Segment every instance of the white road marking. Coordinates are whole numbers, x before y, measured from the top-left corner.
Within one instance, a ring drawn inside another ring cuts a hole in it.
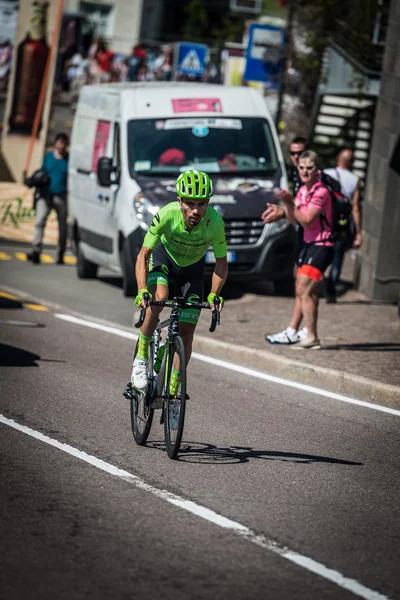
[[[129,339],[136,340],[138,339],[138,335],[124,330],[92,321],[90,321],[72,316],[67,314],[60,314],[56,313],[54,316],[57,318],[74,323],[80,325],[99,330]]]
[[[119,468],[67,444],[62,443],[39,432],[5,417],[0,414],[0,423],[10,427],[58,449],[111,475],[120,478],[136,487],[222,528],[227,529],[240,536],[252,543],[278,555],[319,576],[332,582],[341,587],[366,600],[389,600],[388,597],[366,587],[356,580],[347,577],[338,571],[331,569],[316,561],[280,545],[264,536],[256,533],[246,526],[223,516],[207,508],[165,490],[157,488],[147,483],[134,474]]]
[[[241,373],[247,375],[272,382],[284,385],[339,401],[348,403],[368,408],[398,416],[400,416],[400,410],[398,410],[353,398],[325,390],[309,385],[295,382],[261,372],[239,365],[219,359],[196,353],[192,353],[192,357],[196,358],[201,361],[205,362]]]
[[[314,394],[320,395],[335,400],[367,408],[397,416],[400,416],[400,410],[394,409],[380,405],[363,401],[340,394],[321,389],[313,386],[299,383],[289,380],[271,375],[240,365],[223,360],[211,357],[196,352],[192,352],[192,358],[208,363],[253,377],[294,388]],[[80,325],[96,329],[122,337],[134,340],[138,340],[138,335],[121,329],[82,319],[66,314],[54,314],[57,318]]]

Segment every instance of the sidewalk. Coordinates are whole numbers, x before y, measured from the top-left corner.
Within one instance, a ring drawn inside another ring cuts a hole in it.
[[[315,386],[368,401],[376,402],[400,408],[400,321],[396,306],[372,303],[360,293],[351,289],[340,295],[336,304],[328,305],[321,297],[318,328],[322,346],[320,350],[302,350],[292,346],[269,345],[265,341],[265,335],[278,332],[288,326],[293,306],[293,298],[247,294],[235,299],[227,299],[222,316],[222,325],[212,334],[208,333],[209,315],[205,310],[200,320],[195,339],[194,350],[232,361],[301,383]],[[351,258],[348,257],[344,270],[344,278],[351,276]]]

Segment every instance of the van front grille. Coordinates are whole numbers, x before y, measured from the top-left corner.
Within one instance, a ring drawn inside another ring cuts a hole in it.
[[[264,225],[261,220],[255,220],[248,219],[240,221],[230,220],[225,220],[226,233],[228,246],[232,246],[255,245],[258,241],[263,230]]]

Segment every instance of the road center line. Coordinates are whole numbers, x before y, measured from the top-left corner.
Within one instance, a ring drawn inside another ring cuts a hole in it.
[[[289,561],[328,580],[362,598],[366,600],[389,600],[388,597],[366,587],[354,579],[346,577],[338,571],[331,569],[316,561],[280,545],[264,536],[256,533],[246,526],[223,516],[207,508],[165,490],[157,488],[147,483],[134,474],[119,468],[69,445],[60,442],[42,433],[20,424],[0,414],[0,423],[12,428],[58,449],[107,473],[123,480],[146,492],[150,493],[159,498],[220,527],[226,529],[256,545],[276,554]]]
[[[335,400],[367,408],[397,416],[400,416],[400,410],[398,410],[360,400],[325,390],[309,385],[299,383],[289,380],[271,375],[240,365],[223,360],[211,357],[196,352],[192,352],[192,358],[208,363],[253,377],[290,387]],[[64,314],[55,313],[55,317],[73,323],[99,330],[128,339],[137,340],[139,335],[118,328]]]

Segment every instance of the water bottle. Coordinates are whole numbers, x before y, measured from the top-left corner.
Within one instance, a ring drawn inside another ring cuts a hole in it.
[[[163,357],[165,350],[165,345],[163,345],[159,347],[154,365],[154,368],[156,372],[159,372],[161,365]]]

